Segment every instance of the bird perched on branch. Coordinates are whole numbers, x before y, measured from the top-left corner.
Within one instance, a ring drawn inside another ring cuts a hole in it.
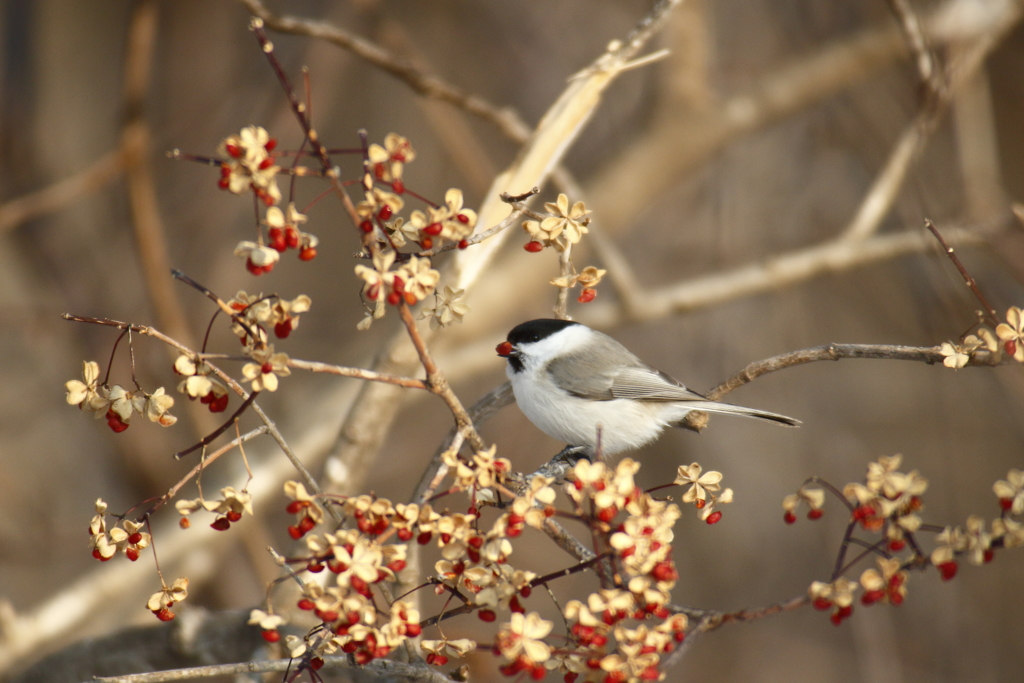
[[[576,322],[556,319],[537,319],[520,324],[510,331],[506,340],[497,346],[497,353],[508,360],[506,371],[519,407],[529,420],[543,432],[570,445],[587,447],[592,455],[597,452],[599,440],[601,455],[607,457],[642,446],[654,440],[667,427],[681,427],[687,414],[694,410],[756,418],[791,427],[799,426],[799,420],[774,413],[710,400],[667,375],[648,366],[622,345],[607,335]]]

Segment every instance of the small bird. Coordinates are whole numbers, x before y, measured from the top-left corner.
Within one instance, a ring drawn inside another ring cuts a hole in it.
[[[607,457],[651,443],[667,426],[680,427],[685,416],[692,410],[759,418],[795,428],[801,421],[778,414],[710,400],[663,373],[648,366],[622,345],[607,335],[576,322],[556,319],[537,319],[517,325],[496,349],[498,354],[508,360],[506,371],[519,407],[529,420],[543,432],[572,446],[587,447],[592,454],[597,450],[599,437],[601,454]]]

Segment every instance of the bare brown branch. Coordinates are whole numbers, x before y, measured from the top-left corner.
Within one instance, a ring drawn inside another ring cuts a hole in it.
[[[307,36],[326,40],[347,50],[364,60],[401,80],[420,95],[450,103],[491,123],[510,139],[521,143],[529,137],[530,129],[513,109],[499,107],[478,96],[470,94],[436,76],[423,71],[411,63],[392,54],[378,45],[328,22],[273,13],[259,0],[240,0],[256,16],[263,20],[269,29],[280,32]]]
[[[26,221],[70,206],[77,200],[106,186],[118,177],[123,168],[124,160],[123,152],[119,149],[110,152],[94,162],[87,168],[52,185],[11,200],[0,206],[0,233],[16,228]]]

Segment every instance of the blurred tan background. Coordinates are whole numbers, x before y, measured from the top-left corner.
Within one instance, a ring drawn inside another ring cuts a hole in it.
[[[63,383],[80,375],[83,358],[107,364],[115,331],[60,320],[63,311],[161,326],[139,250],[161,225],[170,262],[226,298],[239,290],[311,295],[314,306],[282,348],[293,357],[366,367],[397,326],[393,315],[363,333],[352,255],[358,243],[335,201],[317,204],[306,227],[321,238],[320,257],[304,265],[288,254],[272,274],[255,281],[230,251],[252,233],[252,202],[217,190],[215,169],[166,159],[168,149],[211,155],[222,138],[248,124],[262,124],[290,150],[302,137],[247,26],[249,13],[236,1],[157,2],[151,71],[126,101],[124,78],[132,2],[0,1],[0,284],[0,594],[18,615],[31,615],[66,586],[106,570],[89,557],[85,531],[97,496],[118,510],[167,490],[195,461],[170,458],[214,423],[178,402],[173,430],[140,423],[119,436],[65,404]],[[832,239],[844,230],[922,103],[920,79],[886,0],[686,0],[651,48],[671,48],[670,58],[621,76],[566,159],[602,232],[631,264],[641,287],[650,290],[723,272]],[[960,524],[970,514],[997,515],[991,483],[1022,464],[1022,368],[951,370],[912,362],[849,360],[814,364],[770,375],[732,394],[728,400],[798,417],[805,425],[793,431],[718,416],[704,434],[673,432],[639,454],[645,486],[669,481],[679,463],[721,470],[737,498],[714,528],[687,514],[677,527],[678,603],[727,610],[760,606],[801,594],[812,580],[828,578],[845,523],[841,507],[830,500],[823,521],[785,526],[779,502],[812,474],[841,485],[861,477],[868,460],[899,452],[931,481],[924,516],[929,523]],[[839,629],[810,609],[710,633],[669,676],[670,681],[1019,681],[1024,607],[1024,555],[1009,551],[943,585],[934,572],[912,576],[904,606],[861,608]],[[934,345],[960,336],[974,322],[977,304],[940,250],[931,248],[686,310],[631,316],[609,281],[591,308],[571,305],[570,315],[610,332],[645,360],[702,392],[754,360],[828,342]],[[270,5],[296,15],[328,19],[535,123],[573,75],[634,26],[650,5],[636,0],[318,2],[306,0]],[[1024,241],[1009,204],[1023,195],[1024,32],[1015,28],[1004,36],[976,77],[964,83],[908,173],[879,232],[919,231],[926,216],[943,229],[970,229],[986,243],[959,253],[999,312],[1023,303]],[[450,106],[417,98],[406,85],[325,41],[271,33],[276,53],[296,83],[303,64],[311,70],[314,121],[330,147],[357,147],[356,129],[367,128],[372,142],[395,130],[411,139],[419,156],[407,167],[406,186],[435,199],[460,186],[473,207],[519,148],[491,125]],[[527,254],[517,233],[469,300],[467,322],[434,337],[438,360],[467,405],[505,379],[492,347],[519,321],[550,315],[557,264],[552,253]],[[279,495],[193,562],[192,603],[216,609],[257,605],[274,570],[262,547],[286,543]],[[260,402],[318,473],[356,386],[354,381],[298,374]],[[441,402],[420,396],[406,403],[363,489],[404,501],[450,423]],[[142,603],[158,585],[147,559],[129,568],[138,585],[106,600],[100,612],[72,619],[15,658],[21,664],[72,640],[151,619]],[[120,145],[126,120],[150,136],[144,156],[128,163],[134,180],[151,168],[154,205],[127,182],[117,159],[90,176],[96,184],[45,211],[8,203],[86,171]],[[942,64],[954,63],[1010,2],[979,0],[964,3],[912,2],[923,22],[947,5],[974,10],[949,19],[933,44]],[[531,471],[559,449],[511,406],[482,429],[517,468]],[[146,389],[175,385],[168,353],[156,341],[135,339],[138,377]],[[192,341],[201,338],[212,309],[196,292],[172,285]],[[539,536],[515,553],[516,566],[566,565]],[[221,463],[207,481],[242,485],[241,465]],[[256,465],[281,458],[266,441],[248,449]],[[585,239],[576,265],[605,264]],[[216,329],[210,349],[234,351],[230,334]],[[123,345],[111,381],[130,382]],[[299,185],[300,202],[310,201],[322,188],[314,181]],[[465,617],[445,631],[454,638],[477,627]],[[26,627],[8,609],[5,623]],[[480,655],[482,681],[492,659]]]

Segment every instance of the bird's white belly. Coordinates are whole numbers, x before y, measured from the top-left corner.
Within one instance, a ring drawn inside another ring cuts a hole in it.
[[[668,424],[682,418],[689,411],[676,403],[643,403],[626,399],[598,401],[579,398],[565,393],[546,380],[529,380],[510,371],[510,378],[519,407],[530,421],[548,435],[571,445],[597,447],[599,430],[602,454],[608,456],[639,447],[654,440]]]

